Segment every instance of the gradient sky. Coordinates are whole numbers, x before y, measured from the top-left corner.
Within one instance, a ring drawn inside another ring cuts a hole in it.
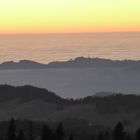
[[[113,32],[128,31],[126,32],[133,31],[140,31],[140,0],[0,0],[0,34],[7,33],[54,33],[77,32]]]

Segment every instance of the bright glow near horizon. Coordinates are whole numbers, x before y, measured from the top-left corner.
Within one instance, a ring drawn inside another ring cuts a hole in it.
[[[7,33],[53,33],[76,32],[112,32],[121,31],[125,32],[134,31],[140,31],[140,17],[139,19],[140,11],[140,0],[0,0],[0,34]]]

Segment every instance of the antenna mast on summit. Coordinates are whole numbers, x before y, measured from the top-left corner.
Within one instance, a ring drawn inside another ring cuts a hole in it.
[[[88,58],[90,58],[90,53],[88,53]]]

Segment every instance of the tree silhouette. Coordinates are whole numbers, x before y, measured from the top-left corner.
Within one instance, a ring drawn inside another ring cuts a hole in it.
[[[15,121],[13,117],[10,121],[10,122],[8,130],[8,136],[7,134],[8,140],[16,140],[16,132]]]
[[[16,140],[25,140],[25,138],[24,134],[22,130],[20,130],[17,136]]]
[[[104,137],[103,133],[102,132],[98,135],[97,140],[105,140]]]
[[[31,121],[29,121],[29,140],[34,140],[33,133],[33,122]]]
[[[128,133],[125,137],[125,140],[133,140],[133,139]]]
[[[3,140],[3,136],[0,136],[0,140]]]
[[[123,126],[121,122],[119,122],[115,127],[113,131],[113,140],[124,140],[125,136],[125,134]]]
[[[104,135],[104,139],[106,140],[110,140],[110,135],[108,131],[106,131]]]
[[[42,131],[41,140],[52,140],[52,131],[48,125],[44,125],[42,129]]]
[[[63,124],[61,123],[59,123],[55,133],[55,139],[58,140],[63,140],[65,136],[64,129],[63,128]]]
[[[93,135],[91,138],[91,140],[95,140],[95,136]]]
[[[74,136],[73,133],[71,133],[68,140],[74,140]]]
[[[136,131],[136,136],[137,140],[140,140],[140,129],[139,127]]]

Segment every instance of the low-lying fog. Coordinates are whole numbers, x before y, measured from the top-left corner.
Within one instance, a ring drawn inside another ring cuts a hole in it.
[[[54,92],[62,97],[72,97],[74,98],[87,96],[96,94],[97,92],[108,91],[112,92],[131,93],[136,93],[136,94],[140,93],[140,75],[139,71],[128,70],[123,68],[105,68],[100,68],[57,68],[43,69],[21,70],[0,70],[0,84],[22,85],[27,85],[27,84],[35,86],[40,87],[46,88]]]

